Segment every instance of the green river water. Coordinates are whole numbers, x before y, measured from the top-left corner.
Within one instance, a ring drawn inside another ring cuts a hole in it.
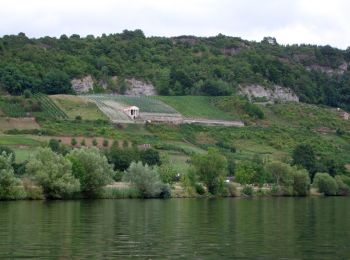
[[[331,197],[327,198],[290,198],[228,199],[180,199],[158,200],[120,200],[32,201],[0,202],[0,258],[9,259],[17,258],[50,259],[127,259],[131,258],[150,259],[178,258],[185,259],[350,259],[350,198],[340,197]]]

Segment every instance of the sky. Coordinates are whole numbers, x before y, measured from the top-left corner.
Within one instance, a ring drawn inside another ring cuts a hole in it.
[[[305,43],[310,44],[329,45],[344,49],[350,46],[350,17],[348,13],[350,9],[350,0],[334,0],[330,1],[322,0],[0,0],[0,36],[23,32],[29,37],[55,36],[77,34],[84,36],[91,34],[97,36],[103,34],[118,33],[126,29],[130,30],[141,29],[148,36],[177,36],[181,35],[214,36],[220,33],[225,35],[239,37],[249,40],[261,41],[264,36],[271,36],[276,38],[278,43],[283,44]]]

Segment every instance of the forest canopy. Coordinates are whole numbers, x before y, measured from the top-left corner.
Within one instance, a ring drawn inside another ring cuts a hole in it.
[[[350,72],[348,68],[350,60],[350,48],[342,50],[330,46],[302,45],[279,45],[275,38],[267,37],[260,42],[248,41],[235,37],[231,37],[220,34],[214,37],[205,37],[183,36],[169,38],[161,37],[146,37],[141,30],[129,31],[125,30],[121,33],[113,34],[96,37],[92,35],[84,37],[74,34],[70,36],[63,35],[58,38],[46,37],[35,39],[28,38],[23,32],[16,35],[6,35],[0,38],[0,89],[14,95],[22,94],[27,88],[33,92],[41,92],[49,94],[64,93],[71,93],[70,80],[89,75],[98,80],[107,80],[114,76],[121,78],[128,78],[132,77],[152,83],[160,95],[230,95],[235,93],[240,85],[259,84],[266,86],[279,85],[293,89],[303,102],[336,106],[350,109]]]

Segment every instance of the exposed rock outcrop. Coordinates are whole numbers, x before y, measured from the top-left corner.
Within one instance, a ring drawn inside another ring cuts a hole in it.
[[[127,84],[129,85],[128,88],[125,93],[126,95],[137,96],[145,95],[146,96],[156,95],[156,92],[154,87],[152,84],[141,81],[134,78],[130,78],[132,79],[126,79]]]
[[[263,98],[267,100],[265,101],[290,101],[299,102],[299,98],[291,89],[282,87],[278,85],[273,86],[272,88],[268,88],[260,85],[250,85],[241,87],[239,93],[248,97],[251,102],[255,98]]]
[[[313,70],[315,71],[319,71],[323,73],[325,73],[329,75],[341,75],[345,73],[348,69],[349,64],[345,62],[344,62],[335,69],[331,68],[332,67],[323,66],[315,64],[308,66],[306,66],[306,69],[309,71]]]
[[[79,79],[75,79],[71,80],[71,84],[73,89],[77,94],[81,94],[86,93],[93,89],[94,82],[91,76],[89,75],[87,76]]]

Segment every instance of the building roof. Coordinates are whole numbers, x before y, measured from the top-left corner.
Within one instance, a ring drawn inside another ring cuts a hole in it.
[[[135,109],[133,110],[138,110],[140,109],[136,106],[130,106],[128,107],[127,107],[123,110],[128,110]]]

